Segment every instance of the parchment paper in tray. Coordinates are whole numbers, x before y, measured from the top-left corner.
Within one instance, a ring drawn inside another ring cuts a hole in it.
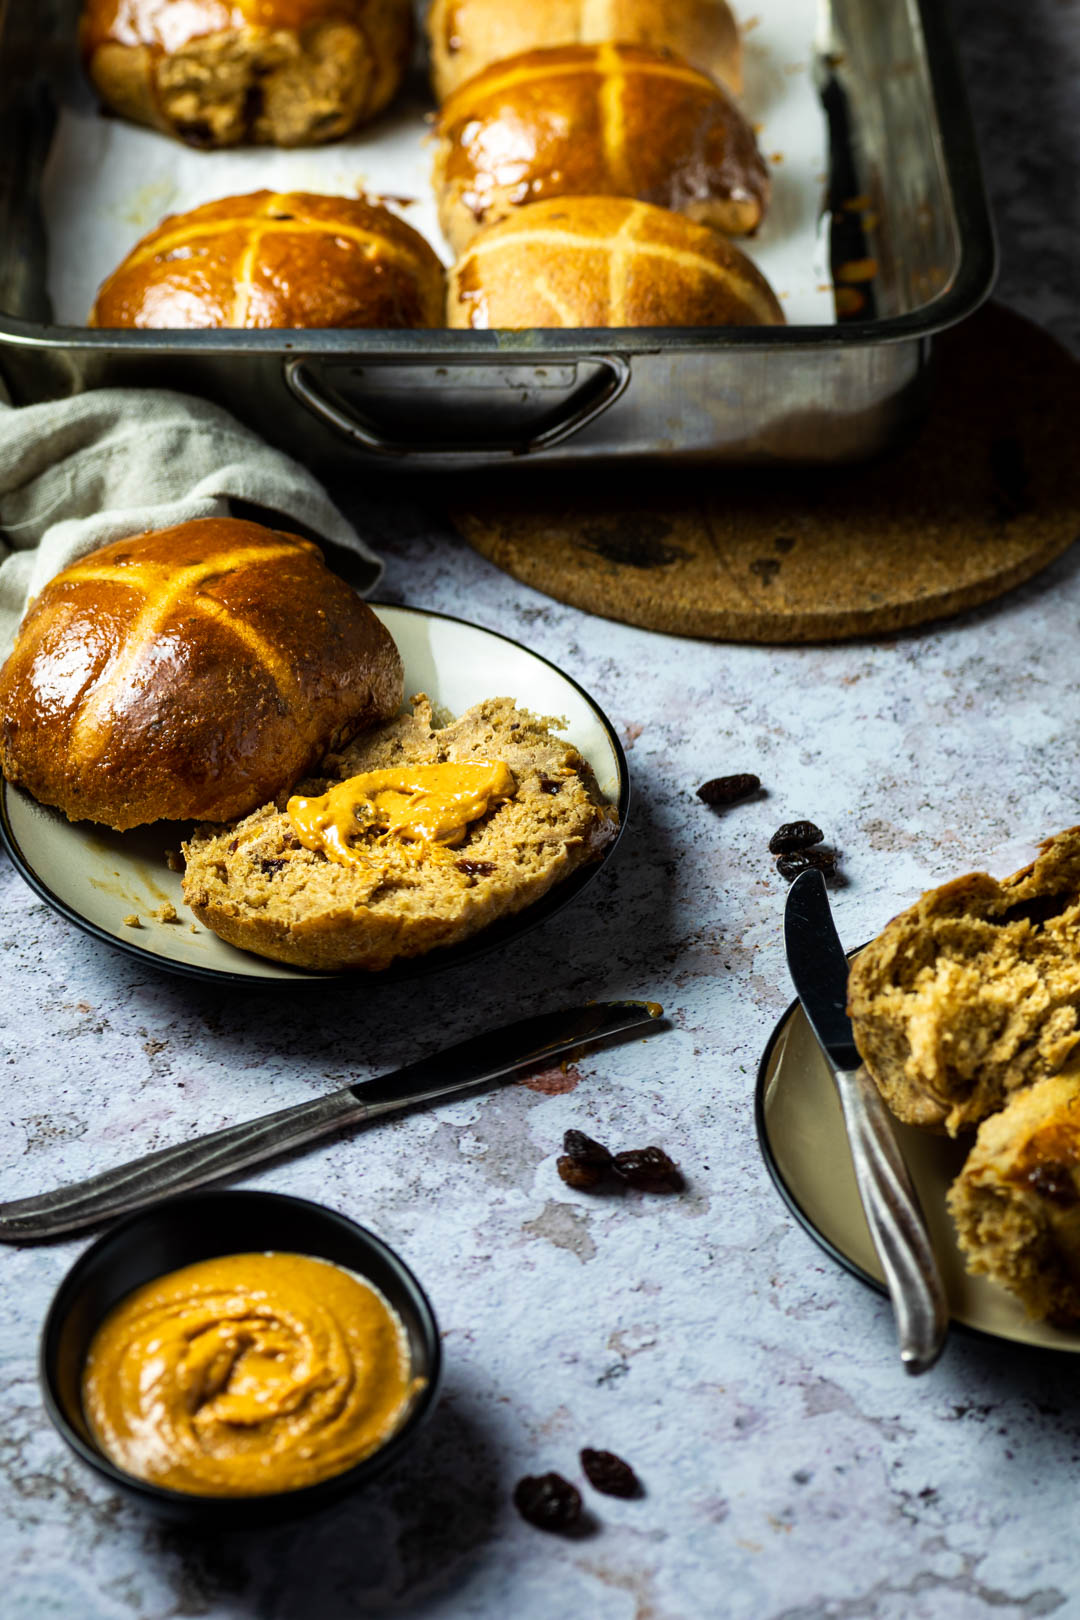
[[[143,234],[165,216],[216,198],[260,189],[303,190],[350,195],[365,192],[381,196],[449,260],[451,256],[439,230],[430,184],[432,103],[419,72],[407,90],[375,124],[334,145],[291,151],[262,147],[212,152],[194,151],[163,135],[100,114],[92,92],[73,67],[46,172],[43,199],[49,244],[49,290],[57,323],[82,326],[101,282]],[[746,247],[778,294],[790,324],[831,324],[834,315],[827,253],[818,236],[826,169],[826,125],[811,73],[816,0],[763,0],[760,16],[742,17],[745,41],[745,106],[773,175],[773,202],[762,230]]]

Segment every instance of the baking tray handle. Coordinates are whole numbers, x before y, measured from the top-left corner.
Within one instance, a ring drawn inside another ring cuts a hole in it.
[[[500,441],[488,439],[408,442],[383,435],[377,428],[347,407],[341,398],[332,399],[322,391],[303,357],[289,357],[284,363],[284,378],[289,389],[314,415],[368,452],[392,458],[437,456],[441,459],[476,456],[518,458],[552,449],[579,433],[612,406],[625,393],[632,375],[628,358],[611,352],[574,357],[577,364],[594,367],[587,381],[560,404],[546,421],[523,437]]]

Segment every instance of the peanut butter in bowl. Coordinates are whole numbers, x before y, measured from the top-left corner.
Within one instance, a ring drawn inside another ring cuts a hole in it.
[[[343,1472],[377,1450],[401,1426],[425,1380],[413,1375],[405,1326],[376,1287],[341,1266],[303,1254],[273,1252],[224,1255],[183,1267],[136,1288],[113,1308],[90,1341],[82,1381],[83,1408],[93,1436],[107,1457],[136,1478],[170,1489],[205,1496],[258,1496],[306,1487]]]

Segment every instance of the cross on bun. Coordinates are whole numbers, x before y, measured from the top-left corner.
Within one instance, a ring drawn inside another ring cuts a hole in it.
[[[70,565],[45,586],[22,622],[14,648],[0,673],[0,764],[6,777],[74,820],[89,819],[120,830],[161,819],[223,821],[243,814],[286,791],[331,747],[396,713],[402,698],[402,665],[394,643],[370,608],[325,565],[318,547],[305,539],[239,520],[210,518],[111,543]]]
[[[426,20],[436,98],[441,102],[467,80],[492,63],[538,47],[616,41],[669,49],[715,78],[736,95],[742,93],[741,45],[737,24],[725,0],[434,0]]]
[[[530,204],[477,234],[449,276],[448,323],[450,327],[495,328],[784,324],[782,309],[766,280],[746,256],[714,230],[665,209],[619,197],[562,197]]]
[[[411,0],[86,0],[81,21],[81,42],[86,69],[104,103],[122,116],[158,129],[197,147],[225,147],[245,142],[292,147],[334,140],[377,114],[394,95],[407,69],[412,43]]]
[[[440,116],[434,179],[443,231],[459,254],[480,228],[533,201],[568,195],[618,195],[638,198],[674,210],[733,235],[751,234],[761,222],[769,195],[769,178],[752,130],[732,98],[714,80],[671,53],[637,45],[608,43],[540,48],[494,64],[460,87],[445,103]]]
[[[101,287],[90,317],[91,326],[148,328],[433,327],[444,323],[444,273],[440,261],[422,236],[384,207],[365,200],[312,194],[263,192],[224,198],[168,218],[139,242]]]

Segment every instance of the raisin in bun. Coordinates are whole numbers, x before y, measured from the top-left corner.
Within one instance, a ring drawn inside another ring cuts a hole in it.
[[[511,216],[479,232],[449,275],[448,324],[452,327],[495,328],[783,324],[783,312],[767,281],[745,255],[716,231],[668,210],[617,197],[562,197],[517,208]]]
[[[0,764],[6,777],[73,820],[88,819],[121,830],[161,819],[222,821],[245,813],[286,790],[332,746],[397,712],[402,696],[402,665],[394,643],[372,611],[328,568],[314,543],[246,521],[210,518],[111,543],[72,564],[47,584],[24,617],[13,651],[0,672]]]
[[[141,240],[100,288],[89,324],[109,328],[431,327],[443,325],[444,275],[441,263],[425,239],[386,208],[368,201],[311,194],[260,192],[247,196],[224,198],[168,218]]]
[[[406,72],[412,44],[411,0],[172,0],[86,0],[81,22],[81,43],[87,71],[103,101],[116,113],[200,147],[224,147],[246,142],[292,147],[333,140],[373,117],[392,97]]]
[[[769,178],[752,130],[733,99],[716,81],[671,53],[637,45],[605,43],[541,48],[494,64],[461,86],[445,103],[439,119],[434,181],[443,231],[459,254],[480,228],[535,200],[570,195],[615,195],[635,197],[681,213],[733,236],[753,233],[761,222],[769,194]]]
[[[741,46],[737,24],[725,0],[434,0],[427,19],[432,75],[437,98],[442,101],[461,84],[492,63],[538,47],[616,41],[669,49],[717,79],[735,94],[741,94]]]

